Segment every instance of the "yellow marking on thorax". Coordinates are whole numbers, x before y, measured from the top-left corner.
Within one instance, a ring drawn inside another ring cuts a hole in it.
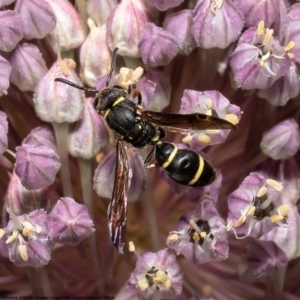
[[[104,113],[103,118],[104,116],[105,120],[108,115],[110,111],[110,109],[107,109]]]
[[[178,150],[178,149],[175,145],[174,148],[172,152],[169,156],[167,160],[162,166],[162,168],[167,168],[170,164],[174,158]]]
[[[188,185],[192,185],[197,182],[201,175],[203,171],[204,165],[204,160],[199,154],[199,166],[197,172],[194,177],[188,184]]]
[[[125,100],[125,97],[121,96],[122,97],[117,98],[114,102],[112,106],[116,106],[116,105]]]

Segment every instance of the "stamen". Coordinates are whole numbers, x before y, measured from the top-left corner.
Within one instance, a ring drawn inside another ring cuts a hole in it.
[[[206,194],[202,196],[200,200],[201,201],[205,200],[206,199],[210,200],[211,198],[211,196]]]
[[[268,59],[270,57],[271,53],[269,52],[266,53],[266,54],[262,56],[261,60],[264,61]]]
[[[258,23],[257,33],[258,35],[262,35],[266,32],[265,31],[264,21],[260,21],[259,25]]]
[[[267,191],[267,188],[264,186],[262,186],[258,192],[256,196],[256,197],[260,197],[259,198],[265,195]]]
[[[212,99],[208,98],[206,100],[207,109],[210,109],[210,111],[213,107],[213,103]]]
[[[10,237],[6,240],[6,244],[8,244],[14,241],[17,237],[19,233],[20,232],[16,229],[15,229]]]
[[[267,208],[271,203],[272,201],[272,197],[268,197],[264,202],[260,204],[259,208],[263,210]]]
[[[209,109],[206,111],[206,115],[211,116],[212,116],[212,111],[213,110]]]
[[[204,143],[207,144],[210,142],[211,138],[207,135],[203,134],[205,135],[201,135],[198,139],[199,141]]]
[[[59,63],[60,69],[62,73],[66,76],[69,76],[70,74],[69,66],[68,65],[65,60],[60,60]]]
[[[193,240],[197,242],[200,240],[200,237],[198,233],[196,231],[193,235]]]
[[[296,43],[294,41],[290,41],[284,48],[285,53],[286,52],[290,50],[295,47]]]
[[[213,135],[215,134],[219,134],[220,132],[220,130],[216,129],[209,129],[205,131],[207,132],[206,133]]]
[[[267,28],[266,30],[265,39],[264,37],[263,45],[267,45],[272,37],[273,35],[274,30],[272,29]]]
[[[267,179],[266,182],[275,189],[280,192],[282,191],[283,187],[284,186],[280,183],[272,179]]]
[[[33,232],[34,228],[34,227],[30,222],[26,221],[24,221],[23,223],[22,221],[23,228],[24,226],[22,233],[23,236],[27,237]]]
[[[178,241],[178,235],[176,234],[172,234],[168,236],[167,241],[171,243],[171,242],[175,242]]]
[[[4,236],[5,232],[1,227],[0,230],[0,239]]]
[[[204,231],[203,230],[200,234],[200,237],[204,239],[207,235],[208,234]]]
[[[6,210],[10,216],[15,226],[18,230],[22,231],[23,229],[22,225],[20,221],[16,216],[12,210],[8,207],[7,206]]]
[[[225,117],[225,119],[235,125],[239,123],[239,119],[238,119],[237,115],[233,114],[227,114]]]
[[[193,136],[189,135],[188,135],[184,137],[183,136],[182,141],[184,143],[189,143],[193,138]]]
[[[19,245],[18,248],[18,252],[23,260],[26,261],[28,261],[28,254],[27,249],[25,245]]]
[[[244,225],[244,223],[246,220],[246,216],[244,215],[243,214],[235,224],[234,227],[240,227],[243,223]]]
[[[161,270],[158,270],[156,273],[154,279],[153,277],[153,281],[158,283],[159,282],[163,283],[162,284],[168,280],[169,278],[165,272]]]
[[[147,264],[139,253],[135,250],[135,246],[133,242],[131,240],[129,243],[129,250],[130,252],[134,252],[134,253],[139,261],[143,264],[145,270],[148,271],[151,269]]]
[[[255,206],[251,206],[248,210],[246,216],[253,216],[255,212],[256,209]]]
[[[216,0],[216,4],[219,9],[222,7],[224,0]]]
[[[200,236],[201,232],[201,231],[197,224],[192,220],[190,220],[189,224],[191,228],[195,230]]]
[[[149,283],[148,280],[144,277],[144,278],[139,279],[137,283],[138,287],[142,290],[140,291],[144,291],[149,287]]]
[[[215,2],[212,2],[210,6],[210,9],[213,14],[216,15],[216,9],[215,11],[216,6],[217,6]]]

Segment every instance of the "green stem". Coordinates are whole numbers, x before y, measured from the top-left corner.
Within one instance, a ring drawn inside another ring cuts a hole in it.
[[[278,270],[275,274],[267,278],[267,282],[266,289],[265,297],[264,299],[268,300],[270,299],[275,300],[279,300],[283,299],[283,288],[285,276],[286,268],[281,268],[283,269]]]
[[[73,198],[73,197],[70,172],[69,167],[68,149],[67,145],[68,135],[69,123],[66,122],[60,123],[53,122],[52,124],[55,132],[57,147],[58,153],[60,157],[61,167],[60,174],[63,188],[64,196]]]
[[[83,198],[84,203],[88,209],[91,218],[95,224],[94,216],[92,198],[92,164],[91,160],[87,160],[82,158],[78,158],[80,173],[82,190]],[[94,232],[89,238],[89,242],[92,256],[93,264],[98,292],[101,295],[104,291],[104,278],[98,254],[99,253],[97,245],[96,236]]]

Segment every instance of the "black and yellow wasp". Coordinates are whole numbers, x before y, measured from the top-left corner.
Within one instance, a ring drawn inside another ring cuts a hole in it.
[[[72,86],[81,90],[97,93],[94,102],[94,106],[97,112],[104,117],[109,127],[113,130],[116,140],[117,156],[114,186],[112,198],[108,210],[108,224],[110,237],[115,248],[121,253],[123,253],[125,242],[125,236],[127,216],[127,197],[129,168],[125,143],[128,143],[137,148],[143,148],[147,146],[154,146],[143,163],[147,167],[152,166],[150,161],[155,160],[154,165],[164,168],[169,176],[175,181],[182,184],[196,187],[210,184],[216,177],[215,169],[201,156],[192,150],[186,149],[178,149],[174,144],[160,141],[166,136],[166,131],[170,131],[184,134],[202,130],[213,129],[236,129],[236,126],[226,120],[216,117],[198,113],[186,114],[187,115],[158,112],[143,109],[141,92],[136,89],[132,92],[133,98],[137,97],[137,104],[127,98],[135,85],[130,85],[126,87],[119,85],[109,85],[113,73],[118,47],[113,51],[110,71],[106,83],[106,87],[100,91],[80,86],[63,78],[56,78],[55,80]]]

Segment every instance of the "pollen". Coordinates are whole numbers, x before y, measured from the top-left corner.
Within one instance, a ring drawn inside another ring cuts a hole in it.
[[[248,210],[247,212],[247,216],[253,216],[255,212],[255,208],[256,210],[255,206],[251,206]]]
[[[167,242],[174,242],[178,241],[178,235],[176,234],[170,234],[172,235],[168,236],[167,240],[169,241]]]
[[[118,81],[120,85],[121,85],[127,88],[130,85],[136,82],[142,75],[144,71],[143,68],[139,67],[134,70],[133,69],[125,68],[124,67],[120,69],[120,76]]]
[[[193,138],[193,136],[189,135],[188,135],[184,137],[183,136],[182,141],[184,143],[189,143]]]
[[[149,283],[147,279],[145,278],[141,278],[143,279],[139,279],[137,283],[137,284],[141,291],[145,291],[149,286]]]
[[[215,134],[219,134],[220,132],[220,130],[216,129],[209,129],[211,130],[206,130],[206,133],[213,135]]]
[[[101,160],[102,162],[102,160],[105,156],[105,154],[101,152],[97,154],[96,157],[96,161],[98,164]]]
[[[134,252],[135,251],[135,247],[133,242],[131,240],[129,243],[129,247],[128,247],[130,252]]]
[[[212,116],[212,111],[213,110],[209,109],[206,111],[206,115],[211,116]]]
[[[285,53],[286,52],[290,50],[295,47],[296,43],[294,41],[290,41],[284,48]]]
[[[287,216],[290,210],[290,206],[287,204],[279,206],[279,208],[277,210],[280,215],[284,217]]]
[[[262,186],[258,192],[256,196],[256,197],[260,197],[259,198],[265,195],[267,191],[267,188],[264,186]]]
[[[26,261],[28,261],[28,254],[27,249],[25,245],[19,245],[18,248],[18,252],[23,260]]]
[[[200,234],[201,239],[202,238],[205,238],[207,235],[208,234],[204,231],[203,230]]]
[[[235,125],[239,123],[239,120],[236,114],[227,114],[225,117],[226,120]]]
[[[208,98],[206,100],[207,109],[210,109],[210,111],[213,107],[213,103],[212,99]]]
[[[283,185],[277,181],[276,181],[272,179],[268,179],[266,180],[267,184],[268,184],[275,189],[280,192],[282,191],[283,187]]]
[[[27,237],[32,233],[34,229],[33,225],[29,222],[28,221],[24,221],[23,223],[22,221],[23,228],[24,226],[22,233],[23,236]]]
[[[265,31],[264,21],[260,21],[260,23],[258,25],[257,31],[258,35],[262,35],[266,32]]]
[[[211,138],[207,135],[203,134],[205,135],[201,135],[198,139],[199,141],[204,143],[207,144],[210,142]]]
[[[200,237],[198,233],[196,231],[193,235],[193,240],[195,241],[199,241],[200,239]]]
[[[60,68],[62,73],[66,76],[69,76],[70,74],[69,66],[68,65],[66,61],[64,60],[60,60],[59,63]]]
[[[236,227],[240,227],[243,223],[244,225],[244,223],[246,220],[246,216],[242,215],[239,219],[235,224],[234,226]]]
[[[159,270],[156,272],[156,276],[153,279],[154,282],[158,282],[162,283],[162,284],[166,282],[169,278],[165,272],[161,270]]]
[[[6,240],[6,244],[8,244],[14,241],[17,237],[19,233],[18,234],[18,230],[14,230],[14,231],[10,237]]]

